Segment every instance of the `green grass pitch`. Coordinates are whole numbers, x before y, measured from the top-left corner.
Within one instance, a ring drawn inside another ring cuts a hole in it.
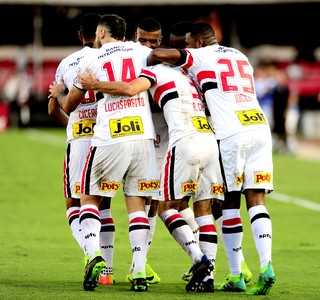
[[[0,299],[56,299],[111,299],[153,299],[187,300],[192,299],[244,299],[248,298],[289,300],[294,299],[320,299],[318,282],[320,274],[320,182],[320,162],[283,155],[274,155],[274,177],[275,193],[267,196],[267,205],[273,224],[273,264],[277,279],[268,296],[248,296],[244,293],[229,293],[217,291],[213,294],[185,293],[185,282],[180,279],[181,274],[191,266],[191,261],[170,235],[159,218],[153,242],[148,255],[149,262],[162,279],[160,283],[150,287],[147,293],[137,293],[130,291],[130,285],[124,282],[131,260],[131,253],[128,232],[128,220],[122,193],[112,200],[112,208],[116,229],[114,268],[116,284],[111,286],[100,286],[93,292],[85,292],[82,287],[83,272],[82,253],[72,236],[65,214],[65,207],[62,189],[62,170],[65,147],[65,133],[63,129],[43,129],[10,130],[0,134],[0,213]],[[247,262],[255,278],[259,269],[258,257],[254,245],[244,201],[241,209],[244,229],[243,251]],[[221,282],[228,271],[226,258],[223,247],[219,244],[216,266],[215,283]],[[297,199],[295,203],[285,201],[278,194]],[[303,203],[314,204],[314,207],[304,207]]]

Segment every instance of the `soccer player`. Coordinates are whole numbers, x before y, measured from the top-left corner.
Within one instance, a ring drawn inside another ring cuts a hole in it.
[[[98,207],[102,197],[113,197],[119,189],[122,182],[129,221],[129,235],[132,248],[134,265],[132,287],[133,291],[147,291],[147,285],[145,272],[147,247],[145,243],[150,226],[145,210],[145,204],[146,198],[152,196],[158,188],[158,184],[155,153],[153,142],[155,135],[147,93],[143,92],[129,97],[120,97],[107,94],[103,94],[98,103],[96,123],[90,149],[82,176],[80,220],[82,232],[86,240],[86,247],[89,259],[89,263],[86,268],[83,285],[85,290],[93,290],[97,285],[97,279],[105,264],[100,251],[98,234],[101,226]],[[92,69],[96,77],[102,81],[113,81],[118,80],[131,81],[137,77],[137,72],[146,66],[147,57],[151,50],[134,42],[125,42],[126,24],[125,20],[118,15],[108,14],[102,16],[96,31],[96,42],[99,49],[95,49],[83,58],[79,64],[78,69],[80,74],[85,73],[86,67]],[[74,85],[66,96],[58,100],[66,112],[73,111],[84,95],[85,91],[75,78]]]
[[[212,130],[207,121],[203,104],[195,84],[181,68],[172,68],[163,64],[143,69],[139,78],[129,83],[125,82],[107,82],[97,81],[93,76],[89,77],[80,76],[79,81],[83,83],[87,81],[85,86],[115,95],[125,95],[130,96],[148,89],[156,103],[163,109],[164,116],[168,125],[169,141],[167,152],[163,160],[161,171],[158,213],[161,219],[172,235],[183,249],[191,257],[193,264],[192,276],[186,286],[186,291],[212,292],[214,288],[213,267],[216,258],[217,244],[217,235],[212,216],[211,198],[223,199],[223,185],[219,162],[217,143]],[[184,197],[192,197],[196,220],[199,227],[199,243],[197,243],[191,229],[179,212],[180,203]]]
[[[154,49],[160,46],[160,45],[162,41],[162,29],[161,25],[156,19],[152,18],[145,18],[140,21],[137,26],[135,33],[135,41],[149,48]]]
[[[138,24],[135,33],[135,41],[140,44],[152,49],[160,46],[162,39],[162,28],[160,23],[155,18],[143,18]],[[156,135],[155,146],[158,169],[159,171],[159,163],[161,166],[162,159],[167,146],[167,140],[168,136],[167,131],[167,126],[164,120],[162,112],[157,105],[152,99],[151,95],[148,92],[151,107],[152,117]],[[155,195],[152,200],[150,196],[146,202],[146,210],[150,227],[147,237],[146,244],[147,242],[147,254],[149,250],[153,239],[156,226],[157,213],[158,201]],[[146,280],[148,284],[157,284],[161,280],[157,273],[153,270],[147,259],[146,264]],[[134,267],[133,262],[126,277],[127,282],[133,282],[133,271]]]
[[[100,19],[100,15],[93,13],[89,13],[82,16],[78,33],[79,38],[83,45],[83,49],[71,54],[60,62],[56,72],[55,81],[59,84],[50,86],[51,95],[49,96],[48,113],[61,124],[66,127],[67,139],[67,146],[64,163],[64,194],[66,201],[67,216],[73,235],[85,254],[85,241],[81,232],[79,219],[80,207],[80,186],[82,171],[91,142],[93,132],[93,128],[96,122],[97,99],[94,91],[88,91],[74,111],[67,115],[61,108],[57,99],[57,95],[61,89],[71,89],[79,61],[89,52],[94,45],[96,28]],[[114,283],[113,272],[113,259],[114,249],[115,227],[110,208],[110,197],[106,197],[100,204],[99,209],[101,221],[100,242],[102,256],[106,260],[107,266],[103,270],[99,278],[99,283],[108,285]],[[64,84],[60,83],[63,79]]]
[[[169,36],[169,43],[170,47],[175,48],[185,48],[188,46],[194,46],[192,45],[187,45],[186,38],[186,34],[191,32],[194,23],[189,21],[181,21],[172,26],[170,35]],[[223,244],[222,225],[222,202],[217,200],[218,199],[213,199],[212,204],[212,210],[214,219],[219,230],[220,237]],[[189,225],[193,229],[194,233],[197,233],[198,229],[196,222],[194,222],[194,215],[189,211],[190,209],[188,206],[188,201],[182,201],[180,208],[180,212],[184,217]],[[241,268],[244,275],[244,279],[246,283],[250,282],[252,278],[252,274],[245,261],[243,254],[242,249],[239,250],[241,257]],[[181,278],[186,281],[188,281],[192,275],[192,268],[189,268],[186,272],[182,274]],[[211,116],[206,106],[207,119],[211,122]],[[203,46],[205,46],[207,41],[203,41]],[[193,78],[194,81],[198,84],[195,78]]]
[[[190,72],[199,82],[212,118],[212,123],[219,145],[222,171],[224,175],[226,187],[225,201],[223,203],[223,238],[230,269],[230,274],[219,289],[227,291],[246,291],[246,287],[241,269],[241,258],[237,250],[241,248],[243,232],[240,214],[241,193],[245,196],[247,208],[250,217],[252,231],[256,247],[260,260],[260,270],[258,278],[254,286],[248,291],[248,295],[266,295],[276,280],[272,264],[272,225],[270,217],[265,205],[265,194],[273,191],[273,168],[271,130],[258,102],[254,86],[253,69],[247,57],[237,49],[220,46],[215,37],[214,29],[207,23],[200,22],[195,24],[190,34],[186,36],[187,45],[196,49],[155,49],[151,53],[147,62],[151,65],[162,62],[187,68]]]

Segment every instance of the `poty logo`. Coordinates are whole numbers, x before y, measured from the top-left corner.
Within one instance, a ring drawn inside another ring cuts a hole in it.
[[[159,188],[159,181],[157,180],[152,180],[148,181],[140,181],[139,184],[139,192],[142,192],[148,190],[155,190]]]
[[[221,184],[213,184],[212,187],[211,194],[223,194],[224,192],[224,186]]]
[[[76,183],[74,187],[74,194],[78,195],[79,193],[80,195],[80,183]]]
[[[243,183],[244,177],[244,173],[240,174],[242,175],[236,175],[236,183],[237,187],[238,185],[242,185]]]
[[[187,192],[187,191],[191,191],[196,192],[197,190],[197,182],[188,182],[190,183],[186,183],[182,185],[182,192],[183,194]]]
[[[255,174],[255,184],[259,184],[263,182],[265,182],[270,183],[271,179],[271,174],[267,172],[268,173],[262,174],[264,173],[259,173]]]
[[[119,189],[120,185],[120,183],[118,182],[101,182],[101,185],[100,190],[103,191],[117,191]]]

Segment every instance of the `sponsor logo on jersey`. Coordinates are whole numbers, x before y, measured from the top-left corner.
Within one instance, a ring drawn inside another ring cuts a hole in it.
[[[109,121],[110,131],[111,137],[114,138],[122,137],[124,136],[139,135],[144,133],[144,129],[141,117],[137,116],[135,117],[127,117],[119,119],[112,119]]]
[[[196,116],[198,117],[193,117],[192,120],[193,125],[198,132],[208,132],[212,133],[213,131],[211,127],[208,122],[208,120],[204,117]]]
[[[157,190],[159,187],[159,180],[152,180],[148,181],[139,181],[139,187],[138,191],[141,192],[143,192],[147,190]]]
[[[102,183],[101,181],[100,190],[103,191],[114,191],[114,192],[118,191],[119,188],[121,183],[117,182],[109,182],[103,181]]]
[[[242,125],[246,126],[248,125],[267,124],[268,124],[264,115],[262,111],[254,109],[251,110],[237,111],[236,112],[236,113]]]
[[[72,125],[73,130],[73,134],[74,138],[79,138],[84,137],[93,136],[94,132],[94,127],[96,124],[96,120],[94,119],[87,119],[80,121]]]
[[[259,184],[264,182],[269,183],[271,182],[271,174],[267,172],[265,173],[256,173],[254,177],[255,179],[255,184]]]

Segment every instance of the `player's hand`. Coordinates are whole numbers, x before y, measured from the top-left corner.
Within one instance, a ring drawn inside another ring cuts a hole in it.
[[[66,88],[63,81],[62,81],[59,83],[56,82],[56,81],[52,81],[54,82],[50,85],[49,86],[49,93],[50,93],[48,97],[49,99],[52,98],[57,98],[59,93],[63,91],[65,91]]]
[[[95,76],[92,71],[88,68],[86,68],[86,72],[89,74],[87,75],[78,74],[78,80],[80,84],[81,84],[84,89],[89,90],[94,90],[95,84],[97,81],[96,77]]]

